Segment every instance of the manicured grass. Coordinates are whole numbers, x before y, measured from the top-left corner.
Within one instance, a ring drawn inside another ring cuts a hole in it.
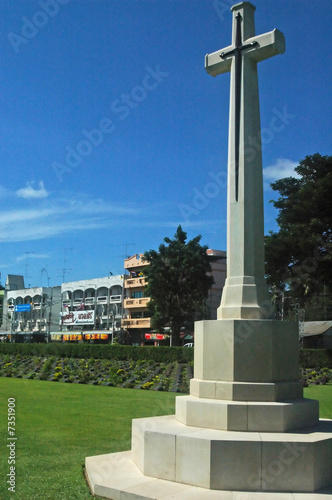
[[[325,418],[332,419],[332,384],[331,382],[325,385],[311,385],[307,388],[304,389],[304,397],[307,398],[319,400],[320,406],[320,418]]]
[[[0,498],[5,500],[12,498],[23,500],[91,500],[92,498],[83,475],[84,457],[130,449],[131,419],[148,416],[174,414],[175,393],[155,392],[76,384],[63,384],[40,381],[6,378],[0,377],[0,434],[2,451],[6,448],[8,434],[7,429],[7,398],[16,398],[16,492],[12,493],[7,490],[6,475],[9,471],[8,452],[1,453],[1,463]]]
[[[7,437],[7,398],[16,398],[16,492],[12,493],[7,490],[6,475],[9,471],[7,451],[1,452],[0,463],[0,498],[4,500],[15,498],[22,500],[93,500],[85,481],[82,468],[86,456],[96,455],[130,449],[131,419],[148,416],[173,414],[175,393],[155,392],[87,385],[51,383],[50,382],[0,377],[0,429],[1,449],[6,451]],[[320,400],[320,417],[325,418],[332,418],[332,383],[324,386],[311,386],[305,389],[305,397]]]

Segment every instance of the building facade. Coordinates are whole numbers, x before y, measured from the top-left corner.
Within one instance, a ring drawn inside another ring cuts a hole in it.
[[[59,285],[55,287],[44,287],[26,288],[14,290],[7,290],[6,295],[7,323],[7,331],[10,332],[12,342],[35,341],[48,341],[52,331],[59,331],[59,324],[58,320],[60,309],[60,299],[61,289]]]
[[[59,322],[61,330],[65,336],[64,340],[113,340],[115,334],[118,336],[121,332],[121,322],[123,311],[123,275],[100,278],[64,283],[61,286],[61,309]],[[73,338],[74,334],[79,337]]]
[[[125,276],[124,291],[125,289],[124,307],[125,311],[122,323],[122,327],[127,333],[127,342],[132,344],[141,345],[146,340],[152,339],[146,339],[145,335],[149,335],[151,331],[151,322],[147,306],[150,298],[146,296],[146,292],[147,282],[144,275],[144,270],[149,264],[143,260],[143,254],[137,254],[124,260],[124,268],[129,274]]]
[[[5,295],[5,291],[4,289],[0,289],[0,327],[1,327],[3,320],[3,313],[4,303]]]
[[[124,268],[129,274],[125,276],[125,281],[124,316],[122,322],[123,329],[127,332],[128,343],[139,345],[157,345],[161,342],[166,345],[171,344],[171,339],[170,332],[163,334],[152,331],[151,324],[150,314],[148,310],[148,304],[150,300],[146,292],[147,282],[145,278],[144,271],[149,263],[143,260],[143,254],[137,254],[124,260]],[[220,305],[222,291],[226,277],[226,252],[212,249],[208,249],[207,254],[215,259],[211,260],[211,275],[213,276],[214,282],[210,290],[205,304],[207,312],[207,319],[217,319],[217,310]],[[193,340],[193,332],[189,335],[183,334],[183,343]]]

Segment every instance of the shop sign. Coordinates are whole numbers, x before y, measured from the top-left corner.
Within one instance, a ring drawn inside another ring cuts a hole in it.
[[[60,321],[62,325],[92,325],[94,324],[95,316],[95,311],[73,311],[71,312],[66,312],[60,313]]]
[[[146,341],[147,340],[164,340],[166,338],[165,335],[161,334],[145,334]]]

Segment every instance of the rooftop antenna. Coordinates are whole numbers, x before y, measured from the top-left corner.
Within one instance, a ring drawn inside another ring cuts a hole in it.
[[[31,254],[35,254],[35,252],[33,252],[27,251],[29,252],[24,252],[26,255],[26,262],[25,269],[26,267],[25,276],[25,282],[27,285],[28,278],[31,278],[31,276],[28,276],[29,259],[29,255]],[[30,286],[29,284],[28,286]]]
[[[135,246],[135,243],[125,243],[127,244],[122,244],[126,247],[125,254],[125,259],[130,257],[130,255],[128,253],[128,246]]]
[[[65,279],[66,273],[72,270],[72,268],[66,268],[67,258],[67,251],[71,251],[74,249],[72,248],[64,248],[64,258],[62,272],[62,282],[65,283]]]
[[[43,285],[42,283],[43,273],[46,273],[47,281],[47,287],[49,287],[50,278],[48,274],[48,272],[46,268],[42,268],[41,271],[41,288]]]

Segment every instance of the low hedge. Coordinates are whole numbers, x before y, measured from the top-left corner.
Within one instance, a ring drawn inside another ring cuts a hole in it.
[[[332,368],[332,349],[301,349],[300,352],[300,366],[303,368],[310,368],[321,369],[326,367],[328,368]]]
[[[177,362],[184,363],[193,361],[193,349],[189,348],[175,347],[142,347],[104,344],[100,345],[88,344],[65,344],[53,342],[48,344],[31,343],[0,343],[0,353],[5,354],[20,354],[23,356],[57,356],[63,358],[98,359],[123,360],[131,360],[135,361],[140,360],[150,360],[161,363]]]

